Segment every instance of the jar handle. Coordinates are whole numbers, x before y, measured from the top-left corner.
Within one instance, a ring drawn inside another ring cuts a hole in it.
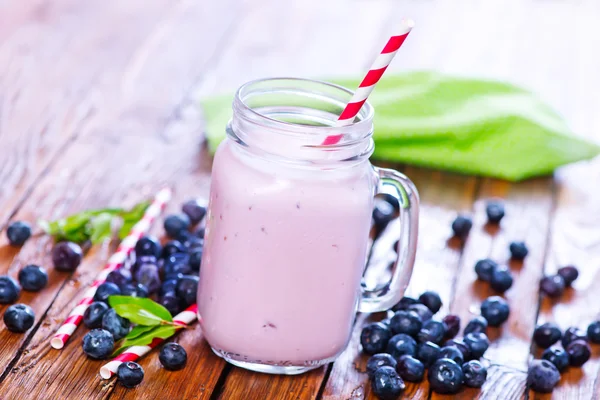
[[[418,233],[419,199],[417,190],[412,182],[404,175],[394,170],[373,167],[379,179],[377,192],[382,193],[384,187],[389,186],[393,188],[393,196],[398,199],[400,207],[400,234],[397,258],[392,267],[392,275],[390,281],[382,287],[372,290],[362,287],[362,297],[357,311],[369,313],[384,311],[392,307],[400,301],[410,280],[415,260]]]

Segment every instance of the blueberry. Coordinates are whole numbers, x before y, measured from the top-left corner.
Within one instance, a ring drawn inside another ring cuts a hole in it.
[[[203,227],[201,227],[199,228],[193,232],[193,235],[199,238],[204,239],[205,235],[205,228]]]
[[[22,304],[15,304],[8,307],[5,312],[3,318],[5,324],[7,329],[12,332],[17,333],[23,333],[33,326],[34,321],[35,317],[33,310],[28,305]]]
[[[600,344],[600,321],[594,321],[588,326],[587,331],[587,336],[589,340],[593,343],[598,344]]]
[[[176,294],[176,291],[178,279],[166,279],[168,280],[163,281],[159,291],[159,296],[162,296],[168,293]]]
[[[571,286],[572,283],[578,278],[579,274],[578,270],[575,266],[569,265],[570,266],[565,266],[558,269],[557,273],[562,277],[564,281],[566,286]]]
[[[485,333],[479,332],[468,333],[464,338],[464,343],[468,346],[470,353],[470,358],[477,359],[482,357],[489,346],[489,340]]]
[[[569,357],[569,365],[578,367],[581,366],[588,361],[591,355],[591,349],[588,343],[584,340],[574,340],[567,346],[566,351]]]
[[[420,360],[427,367],[433,364],[439,357],[440,348],[437,344],[430,342],[427,342],[418,344],[417,349],[416,358]]]
[[[512,259],[521,261],[524,260],[528,253],[528,249],[525,244],[524,242],[511,242],[509,246],[510,254],[511,252],[511,257]]]
[[[189,253],[189,265],[192,271],[199,271],[200,269],[202,256],[203,254],[203,250],[200,246],[195,248],[191,249]]]
[[[205,203],[200,201],[197,199],[193,199],[186,202],[182,205],[182,209],[183,213],[187,215],[191,223],[195,225],[199,223],[203,219],[206,214],[206,208]]]
[[[188,250],[198,247],[204,247],[204,240],[197,237],[187,231],[181,231],[175,239],[181,243],[182,243],[184,247]]]
[[[157,291],[160,286],[161,282],[159,274],[158,267],[154,264],[141,264],[137,269],[134,276],[135,281],[143,285],[147,288],[148,292],[151,294]]]
[[[435,392],[441,394],[455,394],[460,390],[463,379],[463,373],[461,367],[455,362],[449,359],[442,359],[444,358],[438,360],[429,368],[428,379],[431,389]]]
[[[562,333],[560,329],[556,324],[552,323],[545,323],[541,325],[536,327],[533,335],[533,339],[537,346],[544,349],[550,347],[561,339]]]
[[[425,305],[421,304],[413,304],[409,306],[408,306],[407,310],[415,312],[418,315],[422,322],[425,322],[432,319],[433,315],[431,311]]]
[[[135,254],[137,258],[144,256],[150,256],[159,257],[161,253],[162,248],[158,239],[152,236],[143,236],[137,241],[135,248]]]
[[[15,221],[10,224],[7,229],[7,235],[10,245],[15,246],[22,246],[31,236],[31,227],[28,223],[20,221]]]
[[[108,274],[106,278],[106,282],[115,283],[118,287],[128,283],[132,282],[132,275],[129,269],[125,268],[120,268],[113,271]]]
[[[445,358],[450,359],[456,362],[457,364],[462,365],[464,362],[464,357],[462,353],[457,347],[453,346],[445,346],[440,349],[440,354],[439,352],[438,358]]]
[[[159,359],[164,368],[171,371],[179,370],[185,367],[187,360],[187,354],[185,349],[177,343],[171,342],[164,345],[161,349],[159,355]]]
[[[72,242],[61,242],[56,244],[52,250],[52,259],[54,267],[59,271],[68,272],[72,272],[78,267],[82,260],[83,254],[81,247],[77,244]]]
[[[450,339],[455,337],[458,333],[460,331],[461,321],[459,316],[450,314],[443,318],[442,323],[444,324],[445,336],[446,339]]]
[[[418,382],[422,381],[424,376],[425,368],[422,362],[412,356],[408,355],[405,355],[400,357],[397,364],[396,369],[402,379],[406,381],[413,382]]]
[[[487,378],[487,369],[477,360],[472,360],[462,365],[463,377],[463,383],[467,386],[475,388],[481,388],[486,380]]]
[[[483,259],[478,261],[475,265],[475,271],[479,280],[487,282],[491,281],[493,273],[498,266],[496,262],[490,259]]]
[[[103,329],[111,333],[115,341],[119,340],[126,336],[129,331],[130,327],[130,321],[118,315],[114,309],[110,309],[106,312],[105,312],[102,318],[102,329]]]
[[[93,329],[84,336],[83,341],[83,352],[89,357],[95,359],[105,359],[112,353],[114,345],[114,338],[109,331],[102,329]]]
[[[472,358],[470,349],[463,340],[459,339],[451,339],[453,340],[449,340],[444,343],[444,347],[454,346],[455,347],[462,353],[463,357],[464,360],[468,360]]]
[[[563,278],[559,275],[554,275],[550,276],[547,276],[541,279],[540,284],[540,291],[547,296],[552,298],[556,298],[560,297],[563,293],[565,288],[565,283]]]
[[[105,282],[99,285],[94,296],[94,301],[101,301],[107,303],[109,296],[114,295],[120,295],[121,293],[120,289],[116,284],[109,282]]]
[[[398,360],[402,355],[408,355],[415,356],[417,348],[417,344],[415,340],[411,336],[404,334],[397,334],[390,338],[386,348],[385,352],[389,353],[393,357]]]
[[[164,221],[164,228],[166,232],[169,237],[174,238],[182,231],[187,231],[190,225],[190,218],[185,214],[181,213],[167,216]]]
[[[163,258],[167,258],[169,256],[173,254],[180,253],[184,253],[186,252],[186,248],[184,247],[182,243],[176,240],[172,240],[168,242],[167,242],[163,248],[161,253],[161,257]]]
[[[401,310],[396,312],[390,321],[390,328],[394,334],[403,333],[407,334],[411,336],[416,336],[421,329],[422,323],[419,317],[416,313],[409,311],[403,311]]]
[[[365,326],[362,331],[360,341],[364,352],[368,354],[375,354],[384,352],[392,335],[392,333],[389,327],[379,322],[371,323]]]
[[[468,323],[464,330],[464,335],[475,332],[481,332],[486,333],[488,325],[488,321],[483,317],[481,316],[476,316]]]
[[[561,342],[564,348],[566,349],[568,345],[572,342],[576,340],[587,340],[587,333],[582,330],[578,328],[574,327],[569,327],[565,332],[562,338]]]
[[[198,288],[199,278],[195,276],[186,275],[178,280],[176,290],[176,294],[178,298],[182,301],[184,308],[196,303],[196,299]]]
[[[486,205],[486,212],[489,223],[498,224],[505,215],[505,211],[503,203],[496,201],[489,201]]]
[[[560,380],[560,374],[557,368],[550,362],[546,360],[535,360],[529,365],[527,380],[527,385],[534,391],[542,393],[550,393]]]
[[[468,216],[460,215],[452,222],[452,228],[454,235],[462,239],[467,237],[472,227],[472,220]]]
[[[384,366],[377,369],[373,375],[371,383],[372,392],[381,400],[397,400],[405,388],[404,382],[397,373],[395,369],[389,366]]]
[[[509,270],[506,266],[498,266],[493,273],[490,281],[490,285],[496,292],[503,293],[507,291],[511,287],[513,283],[513,279],[512,275]]]
[[[366,369],[369,378],[372,378],[374,374],[377,369],[383,366],[387,366],[391,367],[395,369],[398,362],[389,354],[385,353],[379,353],[370,357],[367,362]]]
[[[190,258],[188,254],[182,253],[177,253],[169,256],[165,258],[163,267],[164,269],[165,278],[168,279],[174,277],[178,274],[188,275],[192,272],[189,262]]]
[[[493,296],[488,298],[482,303],[481,308],[481,315],[488,321],[488,325],[495,327],[497,327],[504,323],[508,318],[510,313],[510,309],[508,304],[504,298],[497,296]]]
[[[405,296],[404,296],[397,304],[392,307],[392,311],[407,310],[409,306],[413,305],[414,304],[419,304],[419,301],[411,297]]]
[[[18,298],[20,294],[21,289],[19,284],[12,278],[7,275],[3,275],[5,276],[0,276],[0,304],[5,304],[14,303]]]
[[[135,297],[144,298],[148,297],[149,295],[148,289],[142,284],[138,283],[128,283],[119,286],[122,295],[127,296]]]
[[[550,362],[555,365],[559,372],[563,372],[567,368],[569,364],[569,355],[565,350],[560,348],[555,347],[553,348],[549,348],[545,350],[542,354],[541,358]]]
[[[109,306],[104,302],[96,301],[91,303],[84,313],[83,320],[86,327],[90,329],[94,329],[101,328],[102,324],[102,318],[107,311],[109,310]]]
[[[136,259],[131,268],[132,278],[136,279],[135,278],[135,275],[139,269],[140,266],[146,264],[150,264],[157,265],[163,261],[159,261],[155,256],[142,256],[140,257],[136,257]]]
[[[419,301],[423,304],[434,314],[438,312],[442,306],[442,302],[440,297],[438,293],[431,291],[426,291],[419,297]]]
[[[144,371],[142,367],[138,364],[132,361],[128,361],[119,365],[117,369],[117,379],[124,387],[128,388],[132,388],[136,386],[141,383],[144,377]]]
[[[429,341],[434,343],[439,344],[443,341],[445,333],[445,328],[442,322],[433,320],[429,320],[424,323],[421,329],[417,335],[419,342],[423,343]]]
[[[39,266],[31,264],[26,266],[19,271],[18,278],[21,285],[24,290],[29,291],[35,292],[39,291],[47,285],[48,281],[48,277],[47,273],[44,269]]]
[[[389,222],[394,218],[395,212],[394,207],[388,202],[384,200],[376,198],[372,215],[374,225],[377,232],[383,231]]]
[[[174,292],[170,293],[167,293],[159,297],[159,303],[169,311],[171,315],[175,315],[182,311],[181,304],[180,300],[176,296]]]

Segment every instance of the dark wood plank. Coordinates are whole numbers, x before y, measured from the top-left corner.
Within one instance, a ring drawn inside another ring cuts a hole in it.
[[[235,0],[209,6],[184,1],[171,6],[169,12],[157,11],[162,19],[148,35],[152,40],[137,44],[139,48],[123,67],[118,78],[105,95],[113,98],[102,111],[103,119],[85,128],[78,139],[62,154],[54,173],[41,180],[15,218],[33,221],[39,218],[53,218],[88,208],[110,205],[130,204],[150,195],[165,182],[175,186],[178,201],[193,195],[206,194],[208,187],[208,167],[200,153],[201,134],[199,114],[195,108],[181,108],[183,97],[218,47],[219,42],[239,14],[230,12]],[[38,331],[18,336],[1,329],[3,368],[7,368],[20,346],[27,343],[23,356],[6,377],[0,391],[17,395],[20,385],[26,385],[29,393],[53,397],[67,386],[76,393],[88,393],[90,398],[103,396],[113,389],[95,379],[100,364],[85,359],[79,347],[83,329],[76,336],[63,352],[49,350],[48,337],[69,312],[74,300],[80,297],[81,288],[91,281],[94,272],[108,255],[95,252],[86,257],[86,262],[59,293],[64,276],[51,274],[51,285],[35,298],[22,297],[33,306],[38,322],[52,303],[52,308]],[[49,244],[47,238],[36,238],[29,241],[13,264],[9,259],[2,259],[1,272],[14,274],[22,263],[36,261],[51,269],[48,257]],[[203,51],[188,51],[199,44],[202,37],[211,38],[202,44]],[[179,380],[164,378],[172,388],[179,386]],[[68,374],[63,372],[67,365],[74,365],[74,372]],[[31,379],[36,376],[47,376],[48,380]],[[217,376],[208,380],[214,386]],[[199,383],[204,378],[197,375]],[[110,27],[111,21],[104,21]]]
[[[406,174],[413,179],[419,191],[422,205],[420,217],[420,228],[417,258],[410,285],[406,295],[417,296],[427,290],[437,291],[443,299],[443,307],[437,315],[441,318],[447,314],[451,303],[452,290],[461,252],[460,246],[454,241],[447,241],[451,236],[450,224],[458,212],[464,212],[470,209],[475,192],[475,178],[443,173],[415,168],[406,168]],[[371,393],[366,370],[367,355],[362,354],[360,350],[360,332],[365,323],[374,320],[379,320],[386,317],[380,314],[369,317],[361,315],[357,320],[349,346],[334,364],[323,394],[323,399],[352,399],[375,398]],[[428,385],[426,381],[420,384],[408,384],[403,398],[426,399],[429,395]]]

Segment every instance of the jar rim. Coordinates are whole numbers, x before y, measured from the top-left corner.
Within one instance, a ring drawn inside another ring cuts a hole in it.
[[[252,116],[249,120],[253,122],[262,121],[268,123],[279,131],[291,135],[306,135],[306,133],[313,133],[316,135],[336,135],[340,134],[340,129],[346,132],[352,131],[359,132],[363,130],[367,132],[371,132],[374,113],[373,107],[367,100],[363,105],[357,116],[357,120],[349,124],[342,127],[336,126],[314,126],[294,123],[273,118],[258,111],[246,103],[245,99],[253,90],[258,85],[272,83],[274,87],[278,83],[293,82],[304,83],[321,85],[325,88],[336,90],[348,96],[348,100],[354,95],[354,91],[348,89],[340,85],[320,80],[306,78],[290,77],[274,77],[257,79],[246,82],[235,93],[233,105],[234,110],[250,112]],[[334,147],[338,145],[321,145],[324,147]]]

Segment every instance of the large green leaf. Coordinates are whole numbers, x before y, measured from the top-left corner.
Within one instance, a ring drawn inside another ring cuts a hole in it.
[[[166,308],[150,299],[130,296],[116,296],[109,296],[109,305],[114,308],[117,314],[124,318],[128,319],[133,323],[139,325],[151,326],[161,324],[165,322],[169,323],[172,322],[172,316]]]
[[[564,120],[535,96],[524,89],[502,82],[449,76],[431,72],[414,72],[383,77],[369,99],[375,109],[374,138],[376,144],[374,159],[426,166],[466,173],[518,180],[550,173],[561,165],[594,157],[600,153],[600,146],[573,136]],[[225,135],[225,126],[231,115],[232,94],[226,94],[202,100],[206,123],[206,133],[210,148],[213,152]],[[331,81],[350,88],[356,88],[359,79],[335,79]]]

